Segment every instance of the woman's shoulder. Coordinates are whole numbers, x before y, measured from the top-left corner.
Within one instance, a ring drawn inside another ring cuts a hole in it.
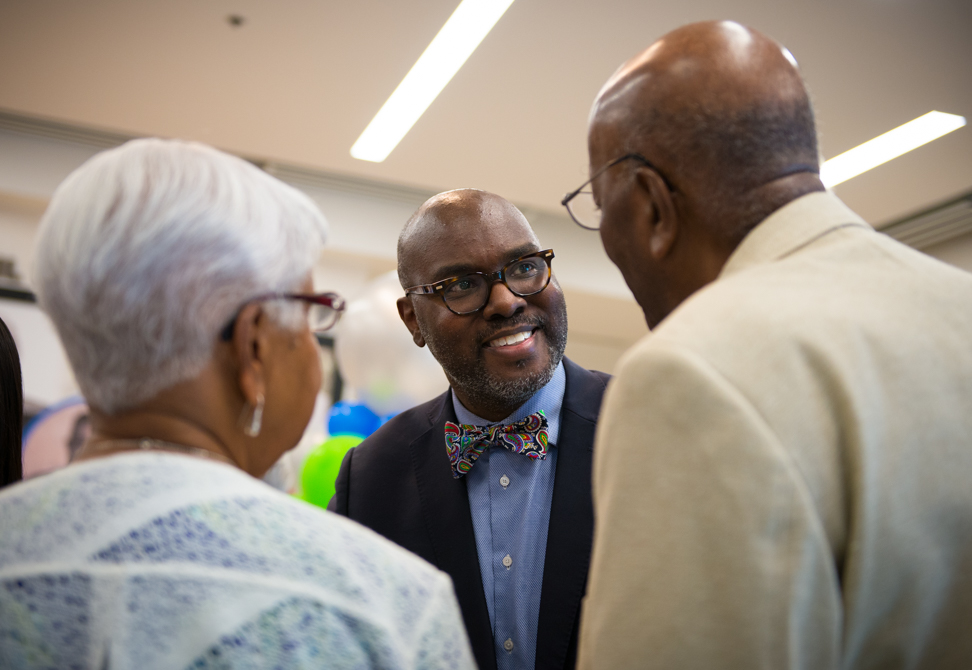
[[[0,491],[0,528],[9,540],[20,536],[23,550],[34,557],[39,553],[76,557],[79,546],[115,561],[155,559],[203,560],[214,555],[225,568],[266,572],[272,565],[279,569],[307,562],[298,574],[309,575],[322,565],[340,565],[351,574],[387,568],[389,575],[407,573],[414,578],[434,579],[439,572],[426,562],[362,526],[287,495],[229,465],[181,455],[158,453],[132,453],[84,462]]]
[[[448,583],[448,577],[428,563],[359,524],[288,495],[229,465],[180,455],[132,453],[76,464],[57,472],[18,485],[0,495],[0,533],[5,539],[0,548],[0,568],[54,562],[74,565],[83,570],[91,566],[150,566],[157,572],[199,569],[215,580],[272,581],[275,588],[332,602],[351,601],[387,606],[397,598],[397,610],[420,609],[430,594]]]
[[[325,650],[332,656],[345,648],[382,650],[404,658],[448,649],[461,667],[472,667],[461,625],[461,615],[447,574],[362,526],[287,495],[228,465],[167,454],[132,454],[78,464],[0,493],[0,567],[5,581],[30,587],[41,566],[46,580],[58,576],[51,589],[77,576],[101,599],[138,591],[138,606],[119,621],[107,623],[136,630],[166,628],[165,647],[180,650],[183,638],[210,638],[221,657],[251,651],[252,644],[267,653]]]

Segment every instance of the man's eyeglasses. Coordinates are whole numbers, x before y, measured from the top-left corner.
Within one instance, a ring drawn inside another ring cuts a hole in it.
[[[595,179],[610,168],[626,160],[633,159],[640,161],[647,167],[655,171],[667,185],[671,188],[664,176],[651,162],[641,155],[636,153],[629,153],[606,164],[596,172],[583,184],[577,189],[569,193],[562,199],[561,204],[565,206],[573,221],[583,228],[590,230],[598,230],[600,226],[601,216],[600,208],[595,203],[592,190],[590,186]]]
[[[539,293],[545,289],[549,283],[551,275],[551,262],[555,255],[552,248],[528,254],[510,262],[497,272],[491,273],[478,272],[456,277],[447,278],[431,284],[409,287],[405,289],[406,294],[438,294],[443,300],[448,309],[454,313],[460,315],[473,313],[483,308],[488,302],[492,285],[499,280],[516,296],[523,297]]]
[[[232,340],[235,326],[239,313],[245,306],[254,302],[273,300],[300,300],[308,305],[307,317],[310,330],[316,333],[326,331],[335,325],[339,319],[346,306],[345,300],[334,293],[310,294],[271,293],[258,296],[246,301],[223,329],[220,334],[220,338],[224,341]]]

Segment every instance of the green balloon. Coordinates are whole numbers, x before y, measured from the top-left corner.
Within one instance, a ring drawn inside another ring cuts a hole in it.
[[[364,438],[356,435],[338,435],[328,439],[313,450],[306,459],[301,472],[302,498],[307,501],[324,509],[335,493],[335,483],[343,458],[349,450],[362,442]]]

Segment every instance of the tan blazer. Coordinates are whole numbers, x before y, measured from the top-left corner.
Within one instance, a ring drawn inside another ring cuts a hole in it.
[[[620,373],[608,389],[597,433],[594,470],[595,538],[588,592],[582,614],[579,668],[972,668],[972,276],[902,245],[873,230],[831,193],[814,193],[788,204],[754,229],[731,256],[719,279],[691,297],[623,357]]]

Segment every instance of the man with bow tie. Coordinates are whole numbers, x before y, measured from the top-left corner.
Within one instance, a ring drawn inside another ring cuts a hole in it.
[[[452,577],[474,653],[481,669],[574,668],[580,605],[585,590],[592,538],[591,465],[595,425],[608,375],[585,370],[563,357],[568,332],[565,299],[550,269],[554,250],[542,248],[525,218],[511,203],[495,195],[470,188],[440,194],[427,201],[404,227],[398,245],[398,273],[406,295],[398,301],[399,312],[417,346],[428,346],[444,370],[452,388],[438,398],[398,415],[345,457],[329,508],[367,526],[439,567]]]

